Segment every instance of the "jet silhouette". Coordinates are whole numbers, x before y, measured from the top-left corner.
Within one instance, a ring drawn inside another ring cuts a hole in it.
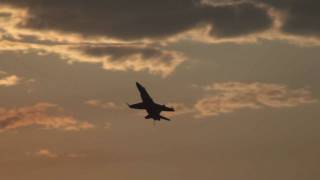
[[[159,121],[162,119],[169,121],[170,121],[170,119],[160,115],[161,112],[164,111],[175,111],[174,108],[171,108],[164,105],[162,105],[155,103],[146,90],[142,85],[137,82],[136,81],[136,85],[140,93],[140,94],[142,101],[142,102],[135,104],[131,104],[133,105],[128,104],[129,107],[133,109],[143,109],[147,111],[148,115],[144,117],[146,118],[144,119],[151,119]]]

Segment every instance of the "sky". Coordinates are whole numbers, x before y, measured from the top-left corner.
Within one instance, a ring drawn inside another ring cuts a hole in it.
[[[320,136],[320,84],[318,79],[320,64],[320,2],[312,0],[140,0],[133,1],[118,0],[0,0],[0,178],[7,180],[106,180],[150,180],[191,180],[195,179],[210,180],[312,180],[319,179],[320,145],[318,140]],[[177,111],[163,114],[173,120],[157,122],[155,126],[152,121],[144,118],[146,112],[129,109],[126,104],[141,101],[134,82],[141,82],[156,102],[174,107]]]

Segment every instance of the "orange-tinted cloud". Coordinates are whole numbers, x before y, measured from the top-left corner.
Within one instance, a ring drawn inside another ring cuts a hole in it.
[[[106,109],[113,110],[122,109],[123,107],[124,106],[120,106],[113,102],[104,102],[100,100],[94,99],[90,100],[89,100],[85,102],[86,105],[97,108]]]
[[[31,30],[31,29],[21,27],[21,24],[23,24],[29,16],[27,9],[14,7],[2,6],[0,9],[0,25],[2,25],[2,29],[0,29],[0,51],[29,52],[35,52],[40,55],[45,54],[55,54],[70,62],[77,62],[101,64],[102,68],[107,70],[124,71],[130,70],[135,71],[147,71],[153,74],[160,75],[164,77],[172,73],[178,65],[179,65],[183,62],[185,58],[181,53],[169,50],[165,50],[161,46],[147,41],[130,42],[118,40],[114,40],[105,36],[93,37],[83,37],[76,33],[78,32],[73,33],[54,31]],[[1,16],[1,14],[6,14],[6,16]]]
[[[194,108],[186,105],[187,104],[175,102],[171,102],[173,103],[168,103],[169,108],[170,107],[172,107],[176,110],[175,111],[174,113],[169,113],[163,112],[165,115],[166,116],[170,117],[184,115],[194,113],[196,112]]]
[[[53,152],[48,149],[41,149],[34,154],[39,157],[52,158],[57,158],[58,156],[57,154]]]
[[[72,116],[60,115],[61,109],[57,105],[48,103],[38,103],[32,106],[16,108],[0,108],[0,130],[3,131],[14,130],[19,128],[31,126],[36,125],[41,127],[45,129],[61,129],[67,131],[76,131],[90,129],[94,127],[94,125],[88,122],[83,122],[79,121]]]
[[[294,107],[306,104],[314,103],[318,100],[312,97],[311,92],[307,89],[303,88],[299,89],[290,89],[285,85],[280,84],[260,83],[259,82],[253,83],[228,82],[226,83],[217,83],[210,86],[205,87],[205,91],[212,93],[206,97],[199,100],[195,105],[195,109],[199,112],[199,116],[216,116],[223,113],[228,113],[243,109],[256,109],[266,107],[275,108]]]
[[[59,158],[72,158],[70,159],[82,158],[86,156],[85,154],[73,153],[58,153],[51,150],[47,148],[42,148],[37,151],[33,153],[26,153],[29,155],[42,158],[56,159]]]
[[[20,78],[18,76],[14,75],[9,75],[11,76],[7,76],[0,79],[0,86],[8,87],[10,86],[14,86],[18,84],[20,80]]]

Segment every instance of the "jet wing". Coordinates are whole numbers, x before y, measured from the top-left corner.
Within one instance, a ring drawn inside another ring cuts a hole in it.
[[[135,109],[145,109],[146,107],[144,103],[139,103],[135,104],[130,104],[132,105],[128,104],[128,105],[130,108]]]
[[[153,102],[153,100],[150,96],[146,90],[142,85],[137,82],[136,85],[140,93],[141,99],[144,100],[142,101],[147,103],[149,102]]]

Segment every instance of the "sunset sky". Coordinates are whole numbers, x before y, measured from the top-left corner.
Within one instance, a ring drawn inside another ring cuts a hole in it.
[[[206,180],[320,180],[320,103],[320,20],[320,1],[310,0],[89,0],[0,0],[0,180]],[[125,104],[141,102],[135,83],[140,81],[157,102],[174,107],[176,112],[162,113],[173,120],[158,122],[155,127],[152,121],[144,118],[146,112],[129,109]]]

